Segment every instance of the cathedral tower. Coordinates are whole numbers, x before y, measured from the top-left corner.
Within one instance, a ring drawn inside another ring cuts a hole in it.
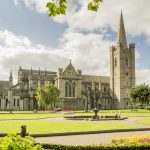
[[[125,30],[122,12],[121,12],[119,28],[117,40],[117,45],[115,46],[110,47],[110,84],[112,100],[112,108],[117,109],[126,109],[131,107],[129,97],[129,91],[135,84],[135,44],[132,43],[128,45],[127,43]]]

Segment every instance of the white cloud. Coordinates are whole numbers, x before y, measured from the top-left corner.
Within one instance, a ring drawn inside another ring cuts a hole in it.
[[[18,5],[23,3],[23,5],[24,3],[26,7],[31,9],[31,10],[35,11],[39,13],[47,13],[48,12],[46,6],[48,1],[52,1],[50,0],[13,0],[15,5],[15,6],[19,6]]]
[[[137,35],[144,34],[150,36],[150,29],[149,31],[150,21],[149,16],[150,12],[149,5],[150,5],[150,1],[148,0],[139,1],[135,0],[104,0],[99,11],[97,12],[91,12],[87,10],[87,2],[89,1],[81,0],[74,1],[72,0],[68,0],[68,5],[67,14],[66,16],[62,16],[56,17],[53,19],[57,22],[62,23],[67,23],[69,27],[70,30],[83,31],[87,30],[88,31],[107,29],[108,29],[109,26],[112,30],[116,31],[118,23],[118,19],[120,14],[121,8],[123,11],[127,33],[131,35]],[[18,5],[18,4],[23,3],[29,8],[39,13],[47,13],[46,3],[52,0],[14,0],[14,3]]]
[[[61,42],[58,49],[53,49],[50,47],[46,47],[43,45],[33,44],[28,38],[14,35],[16,37],[9,39],[10,38],[5,39],[2,35],[3,40],[0,40],[0,43],[4,43],[3,48],[11,54],[11,51],[15,51],[15,55],[12,56],[7,59],[1,59],[9,61],[5,63],[12,64],[10,61],[14,61],[20,58],[19,62],[23,62],[27,66],[31,65],[36,66],[38,64],[42,66],[49,64],[49,69],[57,68],[59,64],[64,65],[67,59],[71,58],[77,68],[83,69],[83,73],[107,75],[109,74],[109,47],[114,43],[104,38],[108,34],[109,37],[109,28],[116,32],[118,28],[119,19],[121,8],[123,12],[125,22],[126,32],[132,36],[144,34],[147,39],[145,44],[149,44],[150,34],[149,25],[150,27],[150,18],[149,20],[150,8],[149,10],[150,1],[148,0],[139,1],[135,0],[104,0],[103,4],[98,12],[93,12],[87,11],[87,1],[83,0],[74,1],[68,0],[68,4],[67,12],[66,16],[59,16],[54,18],[54,21],[61,23],[67,23],[68,29],[60,40]],[[23,3],[30,9],[39,13],[45,13],[47,16],[47,8],[45,7],[48,0],[14,0],[16,5]],[[136,50],[136,57],[137,67],[136,71],[137,79],[137,83],[141,83],[143,82],[150,83],[150,79],[148,78],[150,71],[150,69],[139,69],[138,66],[139,66],[138,61],[140,57],[139,50]],[[101,35],[96,34],[92,31],[100,31]],[[28,57],[28,63],[25,63],[24,58]],[[81,32],[87,32],[88,34],[84,34]],[[13,36],[13,33],[8,33],[12,36]],[[43,60],[39,59],[42,58]]]
[[[69,59],[72,59],[73,64],[75,65],[76,69],[83,69],[83,73],[95,74],[99,75],[100,73],[104,75],[109,75],[109,46],[113,44],[113,42],[104,39],[103,35],[95,34],[89,34],[85,35],[81,33],[67,32],[66,32],[60,40],[60,43],[59,48],[55,49],[50,48],[52,47],[47,47],[41,44],[36,44],[32,43],[32,41],[26,37],[20,36],[6,30],[7,31],[0,31],[0,68],[8,73],[10,73],[9,72],[11,68],[15,71],[15,75],[20,65],[24,67],[28,68],[32,66],[36,68],[40,67],[44,69],[45,67],[49,70],[56,71],[58,67],[66,67],[67,64]]]
[[[150,69],[137,69],[136,71],[136,75],[137,79],[136,77],[137,84],[144,83],[149,84],[150,86]]]
[[[72,62],[76,69],[82,69],[83,74],[109,75],[109,46],[115,43],[105,39],[103,35],[90,33],[91,34],[86,34],[71,32],[66,32],[60,40],[60,44],[58,49],[52,49],[51,47],[47,47],[41,44],[34,44],[31,40],[26,37],[18,36],[13,33],[6,30],[7,31],[0,31],[0,59],[0,70],[4,70],[1,74],[1,79],[8,79],[9,75],[10,69],[13,69],[15,81],[17,80],[17,72],[20,65],[24,68],[28,68],[33,67],[33,69],[38,69],[39,67],[44,70],[45,69],[53,71],[57,71],[58,67],[62,67],[65,68],[69,61],[67,60],[72,59]],[[136,71],[137,79],[137,83],[150,83],[149,73],[150,75],[150,69],[137,69]],[[138,52],[137,53],[139,56]]]

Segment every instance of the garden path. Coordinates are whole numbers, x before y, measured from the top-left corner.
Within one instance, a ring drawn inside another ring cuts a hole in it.
[[[135,132],[131,131],[133,132],[126,132],[110,133],[94,134],[78,135],[61,136],[48,137],[44,137],[36,138],[36,142],[41,143],[53,143],[58,144],[75,145],[85,145],[98,144],[111,143],[112,139],[113,138],[117,137],[121,137],[135,135],[145,135],[150,134],[150,131],[133,131]]]

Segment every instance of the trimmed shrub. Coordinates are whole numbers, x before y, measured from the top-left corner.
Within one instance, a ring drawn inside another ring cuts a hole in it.
[[[0,150],[43,150],[43,149],[40,144],[35,145],[35,141],[34,138],[33,138],[29,136],[27,136],[23,138],[19,135],[15,134],[11,134],[13,133],[9,134],[3,138],[0,139]]]
[[[113,144],[109,145],[99,145],[83,146],[72,146],[68,145],[52,144],[42,144],[42,146],[44,149],[59,150],[150,150],[150,144],[141,144],[133,145],[135,144],[130,145],[132,144],[128,145],[114,145],[116,144],[112,145]]]

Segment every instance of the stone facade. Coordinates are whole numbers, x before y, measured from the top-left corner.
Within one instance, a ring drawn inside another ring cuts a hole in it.
[[[125,109],[130,108],[129,93],[130,88],[135,85],[135,46],[132,42],[128,47],[127,43],[124,25],[122,13],[121,13],[119,30],[118,33],[118,37],[116,46],[110,46],[110,77],[102,76],[88,75],[82,74],[82,70],[76,70],[70,61],[69,65],[65,69],[59,68],[57,72],[42,70],[25,69],[20,67],[18,71],[18,83],[15,85],[13,85],[13,78],[11,70],[9,81],[0,81],[0,110],[11,110],[9,109],[18,110],[28,110],[39,109],[36,98],[36,91],[38,84],[44,85],[46,83],[52,83],[56,85],[60,91],[60,104],[56,107],[61,107],[65,110],[73,110],[92,109],[96,107],[103,109]]]
[[[129,108],[131,104],[130,103],[129,95],[129,91],[135,84],[135,44],[131,43],[128,47],[127,43],[125,31],[123,17],[121,12],[119,31],[118,34],[117,45],[115,46],[110,47],[110,82],[111,94],[114,108],[125,109]]]

